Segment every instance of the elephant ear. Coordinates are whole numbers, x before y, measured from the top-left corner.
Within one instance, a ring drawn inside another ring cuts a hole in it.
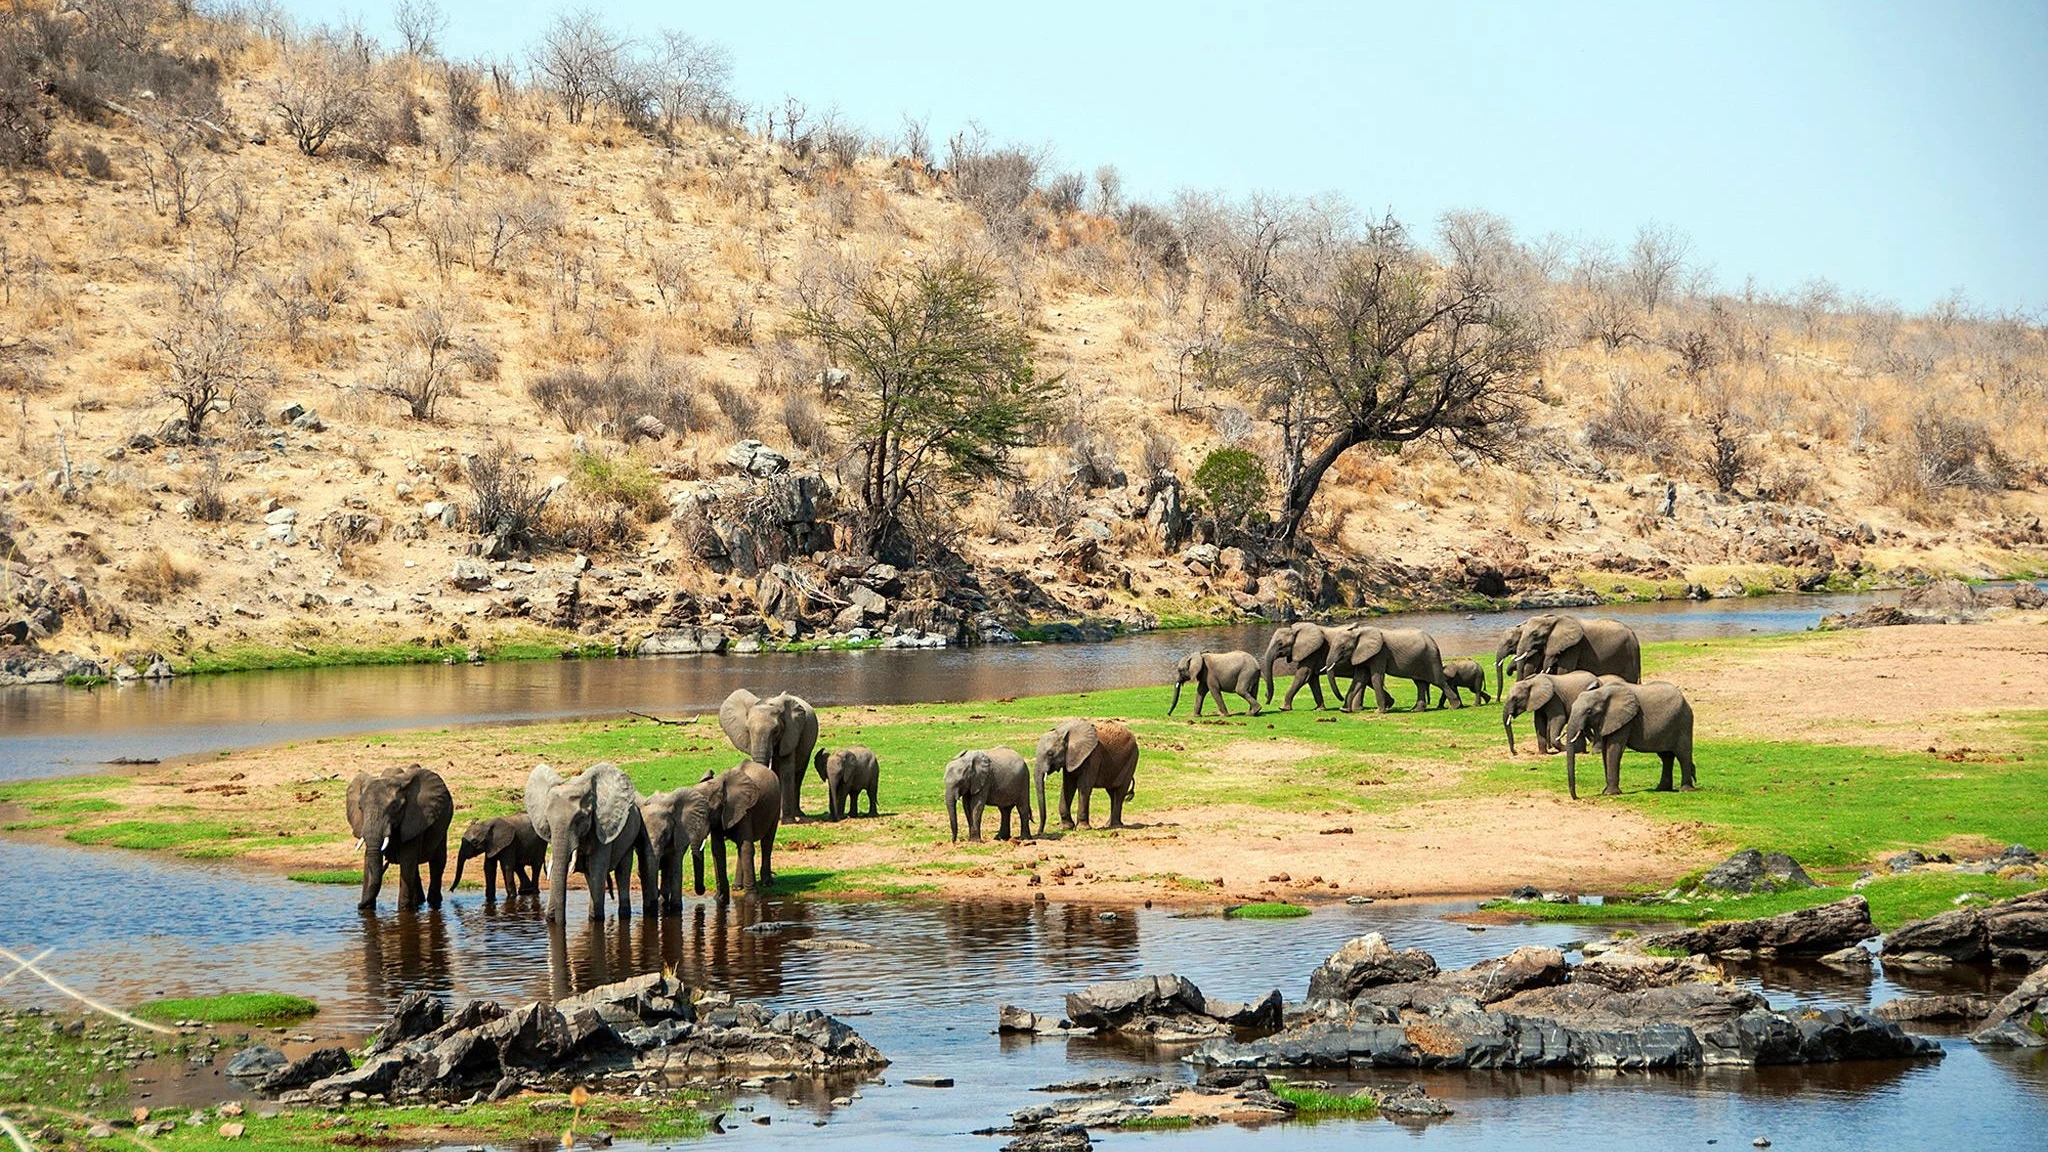
[[[1066,764],[1071,771],[1075,766],[1085,763],[1098,746],[1099,739],[1096,725],[1087,721],[1074,721],[1066,727],[1064,737],[1066,752]]]
[[[1385,647],[1385,633],[1376,628],[1365,628],[1359,630],[1350,658],[1353,664],[1365,663],[1377,655]]]
[[[1560,616],[1551,632],[1545,647],[1546,659],[1554,659],[1566,650],[1582,642],[1586,638],[1582,622],[1576,617]]]
[[[803,739],[806,715],[812,712],[808,703],[798,697],[785,693],[776,699],[781,719],[780,735],[777,748],[778,755],[786,756],[797,751]]]
[[[406,796],[402,819],[396,833],[402,840],[414,840],[423,836],[435,825],[452,813],[452,798],[443,778],[437,773],[414,764],[407,770],[401,787]]]
[[[637,805],[638,798],[636,790],[627,775],[610,762],[599,762],[586,771],[592,778],[595,821],[598,841],[610,844],[622,835]]]
[[[746,719],[749,712],[760,699],[748,689],[738,689],[729,695],[720,707],[718,714],[719,723],[726,736],[735,749],[744,753],[750,751]]]
[[[711,788],[701,785],[685,790],[680,803],[680,829],[685,842],[690,849],[695,850],[703,844],[710,834],[714,799]]]
[[[518,827],[510,818],[493,821],[485,838],[487,850],[494,855],[512,850],[517,839]]]
[[[363,801],[364,795],[373,777],[368,771],[359,771],[351,781],[346,791],[345,806],[347,819],[352,833],[359,837],[363,835]]]
[[[1534,711],[1548,704],[1556,695],[1554,682],[1548,676],[1536,676],[1527,681],[1527,711]]]
[[[756,805],[779,791],[773,772],[765,769],[760,772],[749,771],[754,765],[750,762],[724,774],[720,779],[717,812],[719,824],[728,830],[738,826]]]
[[[544,840],[552,841],[553,837],[547,822],[547,799],[551,790],[565,781],[563,777],[550,766],[543,763],[536,766],[530,774],[525,787],[525,802],[527,814],[535,830]]]
[[[1616,688],[1602,689],[1607,703],[1600,735],[1610,737],[1618,733],[1640,715],[1640,702],[1635,692]]]
[[[969,756],[967,778],[970,792],[983,793],[990,787],[993,770],[992,757],[985,751],[976,751]]]

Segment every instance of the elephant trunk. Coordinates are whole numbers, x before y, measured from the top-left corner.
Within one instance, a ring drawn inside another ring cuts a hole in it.
[[[550,861],[550,881],[547,920],[552,923],[560,924],[566,922],[566,897],[572,850],[568,844],[557,844]]]
[[[468,844],[461,844],[458,849],[455,862],[455,867],[447,889],[452,892],[459,886],[465,862],[473,856],[479,854],[479,850],[471,848]],[[487,858],[486,868],[490,867],[490,862]]]
[[[948,815],[951,840],[956,843],[959,839],[958,812],[959,791],[957,785],[948,783],[944,790],[944,797]]]
[[[1510,751],[1511,756],[1516,754],[1514,726],[1515,713],[1511,704],[1504,703],[1502,710],[1502,721]]]
[[[1042,837],[1045,833],[1047,818],[1046,781],[1049,766],[1041,759],[1034,765],[1035,790],[1037,805],[1038,826],[1037,835]]]
[[[374,909],[380,890],[385,866],[383,843],[385,838],[381,831],[373,830],[371,835],[365,837],[359,909]]]
[[[1182,688],[1186,682],[1184,677],[1176,681],[1173,695],[1167,715],[1172,715],[1177,707],[1178,702],[1181,696]]]
[[[1568,793],[1571,799],[1576,799],[1576,775],[1575,770],[1576,748],[1575,744],[1566,744],[1566,758]]]
[[[1505,656],[1497,655],[1494,663],[1496,688],[1495,696],[1504,696]]]
[[[1271,703],[1273,696],[1273,672],[1279,645],[1279,639],[1277,634],[1269,642],[1264,652],[1261,664],[1261,675],[1264,682],[1264,703]],[[1040,799],[1042,803],[1043,797],[1041,789]]]
[[[694,891],[696,895],[701,896],[705,893],[704,866],[704,853],[700,843],[691,849],[694,877]]]

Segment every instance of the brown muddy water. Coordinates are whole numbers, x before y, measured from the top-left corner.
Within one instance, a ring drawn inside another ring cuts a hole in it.
[[[0,780],[79,773],[120,757],[164,758],[367,731],[611,715],[630,710],[665,716],[711,712],[735,686],[793,691],[820,705],[944,703],[1170,683],[1174,664],[1186,651],[1262,647],[1271,624],[1150,633],[1104,643],[912,651],[870,651],[342,668],[256,672],[101,687],[93,692],[49,686],[0,688]],[[1895,592],[1851,595],[1805,595],[1606,606],[1584,610],[1627,620],[1645,642],[1793,632],[1809,628],[1824,615],[1897,599]],[[1386,626],[1427,628],[1437,637],[1446,657],[1490,654],[1501,632],[1530,612],[1486,614],[1418,613],[1378,618]]]
[[[46,966],[90,993],[122,1005],[157,996],[274,988],[312,996],[323,1008],[304,1030],[324,1040],[356,1041],[406,992],[513,999],[547,997],[671,964],[690,981],[779,1005],[839,1012],[895,1062],[850,1108],[829,1107],[844,1085],[796,1083],[736,1099],[777,1121],[706,1140],[762,1147],[997,1148],[1002,1141],[968,1135],[1044,1098],[1036,1086],[1097,1075],[1192,1076],[1171,1054],[1102,1041],[1000,1038],[992,1034],[999,1003],[1057,1012],[1067,991],[1097,980],[1177,971],[1218,996],[1249,997],[1274,987],[1298,1000],[1311,969],[1346,939],[1373,929],[1457,967],[1529,943],[1562,946],[1605,931],[1569,925],[1494,926],[1480,933],[1443,918],[1471,901],[1328,906],[1295,921],[1228,921],[1144,908],[1010,902],[784,900],[692,903],[681,917],[550,934],[532,897],[487,909],[477,891],[454,893],[439,913],[357,914],[352,888],[303,885],[236,867],[165,860],[157,856],[0,841],[0,939],[18,950],[58,945]],[[1420,1126],[1379,1120],[1106,1135],[1101,1146],[1174,1149],[1422,1147],[1434,1149],[1740,1148],[1761,1134],[1781,1149],[2041,1149],[2048,1136],[2048,1057],[1985,1052],[1949,1035],[1943,1060],[1687,1074],[1451,1073],[1415,1076],[1457,1113]],[[1866,1006],[1910,992],[2009,987],[2016,977],[1977,973],[1935,982],[1858,977],[1811,965],[1746,968],[1741,977],[1777,1004]],[[214,1067],[179,1085],[142,1085],[159,1102],[236,1093]],[[16,981],[4,991],[8,1003],[63,1006]],[[903,1086],[904,1077],[952,1075],[950,1091]],[[854,940],[866,951],[819,951],[804,941]]]

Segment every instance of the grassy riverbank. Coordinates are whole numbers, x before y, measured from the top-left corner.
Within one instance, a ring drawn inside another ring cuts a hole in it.
[[[1169,688],[1143,688],[964,704],[823,709],[823,747],[868,744],[883,762],[882,819],[785,824],[776,843],[778,886],[783,892],[990,895],[1044,891],[1064,897],[1224,904],[1305,903],[1352,894],[1500,892],[1524,883],[1606,893],[1658,890],[1743,846],[1788,851],[1835,888],[1897,849],[1976,851],[2015,842],[2048,848],[2048,810],[2035,803],[2048,761],[2048,711],[2039,680],[2004,670],[2038,645],[2048,654],[2048,627],[2016,624],[1665,643],[1645,649],[1648,674],[1681,683],[1696,701],[1701,792],[1653,794],[1655,758],[1632,754],[1624,764],[1623,797],[1564,798],[1561,758],[1533,755],[1524,720],[1523,755],[1507,756],[1497,707],[1350,716],[1309,710],[1248,716],[1164,716]],[[525,775],[538,760],[573,769],[601,759],[621,764],[644,793],[679,787],[738,761],[710,716],[664,725],[633,718],[346,737],[235,753],[112,775],[0,785],[0,817],[9,829],[100,845],[247,861],[312,880],[341,880],[355,863],[340,805],[347,778],[361,768],[420,762],[441,770],[458,799],[457,822],[517,811]],[[1125,830],[1104,830],[1107,802],[1096,796],[1094,828],[1039,841],[950,843],[942,801],[942,766],[961,749],[1006,744],[1026,754],[1057,719],[1078,715],[1126,719],[1144,749]],[[1942,682],[1976,708],[1899,714],[1883,697]],[[1883,648],[1890,672],[1854,687],[1843,677]],[[822,784],[806,778],[806,810],[823,808]],[[1890,651],[1917,635],[1925,655]],[[1975,684],[1954,685],[1955,668],[1974,669]]]

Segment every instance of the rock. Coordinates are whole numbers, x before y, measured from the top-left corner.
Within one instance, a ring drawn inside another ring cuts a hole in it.
[[[1967,583],[1951,578],[1944,578],[1904,591],[1900,600],[1901,608],[1947,613],[1969,612],[1977,607],[1976,593]]]
[[[660,441],[668,435],[669,430],[666,424],[651,414],[642,414],[634,419],[630,426],[634,437]]]
[[[244,1123],[237,1121],[231,1121],[221,1125],[218,1129],[219,1136],[228,1140],[235,1140],[243,1137],[246,1130]]]
[[[647,656],[718,653],[725,650],[731,639],[730,634],[721,627],[694,627],[661,629],[651,633],[635,647],[636,655]]]
[[[1183,550],[1180,554],[1181,561],[1199,575],[1205,575],[1214,570],[1218,563],[1221,550],[1212,544],[1197,544]]]
[[[465,591],[482,591],[490,588],[493,581],[491,572],[487,565],[475,558],[464,558],[456,560],[448,582],[455,588]]]
[[[2039,1048],[2048,1047],[2048,964],[2034,971],[2011,993],[1994,1005],[1980,1028],[1970,1036],[1972,1042],[1985,1046]]]
[[[1388,1116],[1415,1117],[1440,1117],[1452,1114],[1452,1110],[1442,1102],[1428,1096],[1420,1084],[1404,1083],[1373,1086],[1360,1090],[1360,1094],[1369,1095],[1375,1100],[1379,1113]]]
[[[925,1075],[906,1077],[902,1081],[905,1085],[918,1087],[935,1088],[950,1088],[955,1086],[955,1078],[948,1076]]]
[[[744,439],[729,447],[725,458],[728,465],[741,472],[761,477],[777,476],[790,470],[790,461],[786,456],[753,439]]]
[[[1989,588],[1975,590],[1978,604],[1984,607],[1997,607],[2024,610],[2036,610],[2048,606],[2048,593],[2035,583],[2023,581],[2009,587]]]
[[[1570,971],[1570,979],[1576,983],[1595,984],[1618,992],[1633,992],[1655,987],[1667,987],[1684,983],[1719,982],[1720,970],[1699,956],[1656,956],[1631,947],[1616,947],[1603,950],[1596,956],[1589,956]]]
[[[1916,850],[1910,850],[1893,856],[1885,861],[1886,866],[1892,873],[1900,873],[1907,872],[1924,864],[1928,861],[1924,855]]]
[[[1283,998],[1279,989],[1272,989],[1266,996],[1255,1002],[1228,1001],[1205,997],[1201,1014],[1231,1027],[1275,1029],[1281,1026],[1283,1019]]]
[[[289,507],[279,507],[266,513],[263,518],[265,525],[274,525],[292,524],[297,521],[299,514],[295,508]]]
[[[1707,890],[1739,893],[1770,892],[1817,886],[1795,859],[1781,852],[1764,853],[1752,848],[1737,853],[1707,872],[1700,880],[1698,887]]]
[[[1054,1128],[1029,1132],[1019,1136],[1002,1146],[1002,1152],[1088,1152],[1093,1147],[1084,1127],[1077,1124],[1066,1124]]]
[[[862,581],[870,588],[886,597],[901,595],[903,587],[900,570],[894,565],[883,563],[876,563],[867,567],[862,574]]]
[[[435,1031],[447,1023],[447,1008],[438,998],[426,993],[416,992],[404,996],[366,1049],[370,1055],[377,1055],[390,1051],[405,1042]]]
[[[1192,982],[1175,975],[1142,977],[1093,985],[1066,998],[1067,1017],[1079,1025],[1103,1029],[1114,1029],[1140,1015],[1201,1015],[1206,1004],[1202,993]]]
[[[261,1079],[254,1087],[259,1093],[272,1094],[303,1088],[354,1068],[354,1064],[345,1048],[333,1046],[318,1049]]]
[[[857,612],[862,619],[870,619],[882,617],[888,613],[889,605],[887,600],[879,593],[861,584],[850,584],[845,591],[850,610]]]
[[[1906,997],[1886,1002],[1873,1008],[1871,1014],[1879,1019],[1893,1022],[1914,1021],[1959,1021],[1973,1023],[1987,1020],[1997,1003],[1989,997],[1973,994],[1954,994]]]
[[[277,424],[290,424],[304,415],[307,410],[304,406],[296,402],[287,402],[280,407],[277,417]]]
[[[1870,950],[1859,944],[1855,945],[1818,957],[1818,961],[1835,967],[1853,970],[1867,970],[1871,968],[1875,959]]]
[[[1868,901],[1856,894],[1839,901],[1766,918],[1705,925],[1692,929],[1649,936],[1643,943],[1646,947],[1716,955],[1740,953],[1787,956],[1816,956],[1833,952],[1878,934],[1870,920]]]
[[[1384,984],[1409,983],[1431,979],[1439,970],[1433,957],[1417,948],[1395,952],[1379,932],[1350,940],[1310,975],[1308,1000],[1351,1001],[1365,989]]]
[[[236,1053],[227,1064],[225,1071],[230,1078],[263,1078],[284,1068],[291,1062],[282,1051],[266,1045],[257,1044]]]

